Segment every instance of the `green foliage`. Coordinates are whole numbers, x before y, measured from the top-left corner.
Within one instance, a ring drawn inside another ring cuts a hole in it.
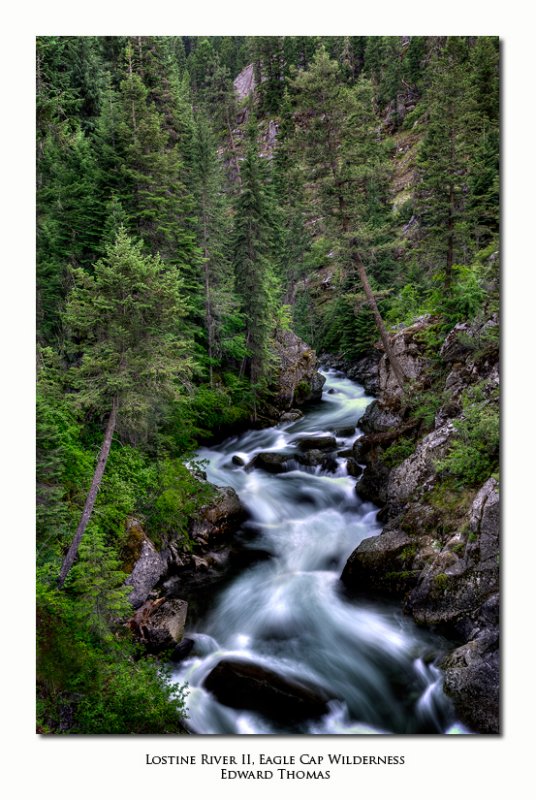
[[[184,707],[186,688],[171,686],[166,673],[156,661],[135,658],[135,649],[118,627],[113,635],[108,632],[101,638],[104,628],[94,624],[95,598],[92,590],[90,615],[85,607],[88,596],[82,592],[73,597],[52,587],[47,574],[42,572],[38,575],[37,594],[38,638],[37,677],[39,696],[37,707],[37,730],[42,733],[127,734],[137,733],[154,734],[183,732]]]
[[[456,434],[445,457],[438,464],[438,469],[443,475],[452,477],[458,486],[477,486],[485,481],[499,468],[500,420],[498,398],[492,395],[487,397],[484,387],[477,386],[466,391],[463,401],[463,417],[455,422]]]
[[[428,430],[433,428],[436,415],[443,403],[443,397],[441,393],[436,390],[428,390],[426,391],[415,391],[410,394],[408,400],[408,407],[411,418],[420,420],[423,428]]]
[[[152,496],[146,509],[146,528],[152,539],[157,545],[162,546],[171,541],[175,541],[186,550],[192,549],[192,543],[188,535],[188,523],[195,512],[204,504],[208,502],[212,495],[212,488],[209,484],[200,482],[193,472],[193,465],[187,466],[178,459],[165,459],[157,464],[157,474]]]
[[[430,297],[431,308],[443,315],[446,326],[451,327],[458,322],[473,319],[482,308],[487,295],[480,279],[478,266],[454,265],[452,270],[453,282],[448,292],[444,291],[443,287],[439,285],[445,277],[441,272],[437,276],[437,287],[432,290]]]
[[[206,435],[210,433],[247,420],[248,414],[247,403],[241,403],[237,394],[234,400],[232,394],[221,385],[214,387],[202,386],[198,388],[192,403],[192,407],[199,430],[202,435]],[[246,383],[246,394],[249,388]]]
[[[441,369],[438,353],[446,332],[458,321],[485,319],[499,310],[499,45],[496,37],[162,37],[50,37],[37,38],[37,332],[39,342],[37,380],[37,515],[39,647],[39,728],[47,732],[114,733],[178,732],[185,698],[174,695],[158,665],[135,654],[122,625],[126,612],[122,559],[126,518],[136,515],[157,543],[173,540],[188,548],[187,519],[206,498],[206,488],[186,466],[201,439],[224,434],[253,416],[275,366],[272,338],[276,329],[294,328],[311,346],[356,360],[368,351],[378,335],[350,256],[350,240],[358,244],[381,311],[391,325],[409,324],[425,313],[432,317],[419,336],[425,354]],[[497,472],[497,402],[484,395],[470,398],[443,467],[441,489],[430,500],[457,510],[464,481],[476,483]],[[103,424],[114,398],[120,400],[118,426],[87,534],[63,594],[51,587],[80,515],[101,444]],[[442,399],[434,384],[428,391],[407,395],[408,413],[429,428]],[[497,357],[498,327],[487,325],[474,337],[460,337],[474,361]],[[231,81],[252,60],[260,81],[254,96],[238,106]],[[391,165],[405,169],[403,203],[394,210]],[[391,465],[410,454],[411,438],[397,441],[383,454]],[[273,153],[266,157],[268,120],[278,127]],[[236,132],[249,116],[246,137]],[[418,149],[417,175],[412,161]]]
[[[76,616],[80,627],[89,630],[93,637],[103,643],[113,640],[112,628],[129,614],[131,607],[128,601],[129,588],[124,585],[126,574],[120,570],[120,561],[114,548],[106,544],[104,534],[94,525],[90,525],[79,547],[78,559],[68,576],[68,588],[75,599]]]
[[[108,250],[105,258],[97,261],[92,276],[80,269],[73,271],[74,286],[70,293],[65,314],[65,321],[72,341],[71,350],[82,355],[72,370],[72,384],[77,390],[76,401],[79,405],[101,413],[110,411],[113,398],[120,400],[122,425],[134,428],[148,425],[150,408],[163,396],[175,397],[181,383],[189,373],[188,340],[178,328],[178,321],[186,315],[187,306],[182,294],[183,284],[176,271],[168,269],[159,257],[143,256],[141,243],[134,243],[121,228],[115,242]]]
[[[449,576],[444,573],[440,573],[435,575],[433,579],[433,583],[436,590],[441,593],[445,592],[447,588],[449,581]]]
[[[236,278],[236,288],[241,301],[241,308],[245,322],[245,343],[249,355],[248,371],[252,386],[259,388],[266,384],[273,366],[270,357],[270,343],[275,327],[275,318],[279,289],[273,262],[274,205],[263,164],[257,153],[257,130],[255,118],[251,113],[248,125],[248,141],[246,155],[241,167],[241,190],[236,205],[233,241],[233,254]]]
[[[402,437],[382,451],[381,458],[382,462],[389,468],[393,468],[397,466],[407,459],[415,450],[415,442],[407,437]]]
[[[403,286],[397,294],[391,297],[389,304],[389,309],[386,315],[387,321],[393,324],[411,325],[415,319],[425,313],[424,309],[425,307],[422,287],[415,285],[415,283],[408,283]]]

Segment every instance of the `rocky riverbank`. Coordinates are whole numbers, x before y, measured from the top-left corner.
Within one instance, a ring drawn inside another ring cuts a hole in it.
[[[396,333],[392,343],[408,382],[403,396],[385,355],[378,353],[354,366],[352,377],[375,390],[378,396],[359,423],[364,435],[354,443],[353,459],[366,467],[356,487],[359,495],[378,504],[384,528],[380,536],[367,539],[350,555],[341,579],[350,593],[397,598],[416,622],[438,631],[460,644],[442,660],[445,690],[452,698],[458,715],[474,732],[499,733],[499,546],[500,521],[498,476],[485,473],[490,442],[475,442],[473,455],[471,441],[487,430],[478,431],[483,420],[498,420],[498,323],[495,317],[471,325],[459,324],[443,339],[439,361],[431,356],[430,339],[438,333],[435,319],[425,317]]]
[[[183,536],[174,537],[158,548],[144,530],[142,520],[128,519],[124,567],[130,573],[126,583],[130,590],[129,599],[135,612],[128,623],[135,636],[149,653],[174,652],[178,658],[188,652],[182,641],[187,615],[202,608],[203,598],[235,568],[239,568],[248,554],[233,543],[234,535],[248,516],[235,491],[230,487],[212,487],[213,497],[188,521],[186,541]],[[318,372],[316,353],[290,330],[279,330],[274,345],[278,364],[270,391],[270,399],[261,406],[255,424],[262,427],[300,418],[302,414],[300,408],[312,401],[320,399],[325,378]],[[315,464],[327,458],[325,453],[304,448],[302,459],[309,464]],[[195,476],[204,483],[206,477],[200,473]],[[269,465],[257,464],[267,469]]]

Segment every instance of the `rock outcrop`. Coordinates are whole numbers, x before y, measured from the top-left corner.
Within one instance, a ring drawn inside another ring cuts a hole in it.
[[[139,608],[145,601],[152,590],[157,584],[166,571],[167,567],[166,561],[156,549],[154,545],[142,530],[143,539],[139,556],[135,563],[132,571],[126,581],[127,585],[133,587],[128,599],[134,608]],[[138,526],[141,524],[136,520]]]
[[[417,382],[427,370],[429,363],[426,357],[426,344],[421,335],[427,328],[431,320],[430,316],[426,315],[418,319],[409,327],[403,328],[393,335],[391,344],[393,352],[406,378],[411,382]],[[397,399],[401,398],[402,390],[394,373],[389,359],[384,355],[380,360],[378,369],[379,379],[379,395],[392,403]]]
[[[317,360],[315,351],[311,348],[299,337],[290,330],[281,329],[276,333],[275,346],[276,354],[279,364],[277,375],[274,381],[271,404],[275,408],[278,420],[282,413],[289,411],[292,407],[299,407],[311,401],[320,400],[325,379],[317,370]]]
[[[175,646],[182,640],[186,619],[188,605],[184,600],[176,599],[157,598],[159,599],[146,601],[129,621],[129,626],[138,640],[143,643],[147,651],[151,653],[159,653]]]
[[[246,513],[235,491],[230,487],[217,487],[215,498],[209,503],[201,508],[190,522],[189,531],[191,538],[197,543],[203,545],[225,541],[238,527],[246,517]]]
[[[235,93],[238,100],[241,101],[249,97],[255,91],[256,85],[254,68],[254,64],[249,64],[238,75],[233,82]]]
[[[456,487],[443,481],[439,466],[456,438],[458,423],[464,419],[463,393],[478,384],[479,397],[495,404],[499,379],[497,350],[486,344],[497,321],[494,317],[478,324],[459,324],[447,335],[440,351],[444,368],[432,367],[423,344],[423,334],[433,321],[425,317],[393,336],[395,350],[406,374],[412,378],[413,391],[422,392],[430,387],[432,371],[436,379],[435,392],[443,401],[427,428],[411,416],[411,404],[405,403],[385,355],[379,362],[379,395],[359,423],[365,434],[354,443],[353,459],[367,466],[357,485],[358,494],[382,507],[378,517],[385,525],[381,535],[362,542],[348,560],[340,579],[350,593],[384,596],[401,600],[404,610],[420,624],[427,625],[460,644],[443,659],[444,687],[454,702],[458,716],[472,729],[486,734],[499,732],[499,544],[500,522],[498,481],[492,476],[478,488]],[[399,446],[399,459],[386,456]],[[444,389],[437,385],[438,374],[444,376]]]
[[[184,548],[181,538],[170,538],[158,549],[145,533],[139,521],[131,519],[127,524],[127,546],[125,550],[125,567],[131,570],[125,584],[131,588],[129,599],[136,612],[129,623],[137,638],[151,654],[167,649],[181,641],[188,605],[187,601],[205,587],[221,580],[230,557],[233,535],[247,517],[247,513],[234,490],[229,487],[215,487],[215,495],[211,501],[201,508],[189,522],[188,534],[193,546],[191,550]]]

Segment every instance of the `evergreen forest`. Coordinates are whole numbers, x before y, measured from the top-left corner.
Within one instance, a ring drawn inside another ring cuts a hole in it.
[[[139,525],[156,550],[173,547],[176,559],[198,555],[191,522],[215,497],[196,458],[197,449],[249,428],[258,429],[277,423],[284,340],[294,334],[321,359],[347,372],[375,352],[388,358],[403,410],[396,436],[380,441],[382,467],[395,468],[411,455],[450,401],[444,344],[451,330],[459,331],[458,347],[478,366],[497,357],[499,304],[499,40],[493,37],[247,36],[43,36],[36,40],[37,432],[37,731],[46,734],[176,733],[186,731],[188,689],[169,683],[168,652],[147,651],[132,632],[128,577],[139,554]],[[432,505],[443,521],[499,471],[499,399],[486,382],[472,378],[460,397],[450,445],[437,463]],[[417,340],[428,366],[424,384],[409,373],[394,344],[397,333],[420,324]],[[402,565],[403,582],[415,568]]]

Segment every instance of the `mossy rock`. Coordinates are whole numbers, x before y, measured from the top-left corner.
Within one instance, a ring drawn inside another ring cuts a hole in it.
[[[130,575],[141,555],[143,544],[147,537],[140,523],[137,519],[127,519],[126,537],[120,553],[123,571]]]

